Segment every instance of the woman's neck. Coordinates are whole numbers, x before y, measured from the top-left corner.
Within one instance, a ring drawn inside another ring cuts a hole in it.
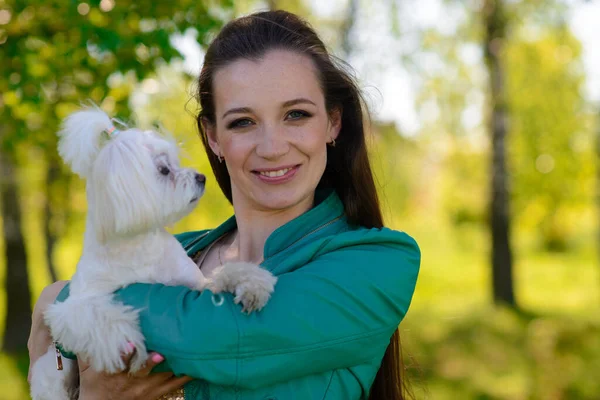
[[[313,206],[314,196],[312,196],[291,207],[280,210],[257,210],[250,207],[238,206],[237,209],[234,199],[234,207],[236,216],[237,230],[229,239],[225,244],[224,261],[244,261],[258,264],[263,261],[264,247],[267,239],[275,230],[309,210]]]

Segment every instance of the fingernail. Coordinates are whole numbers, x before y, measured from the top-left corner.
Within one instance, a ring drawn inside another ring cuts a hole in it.
[[[126,346],[126,353],[128,354],[132,353],[135,349],[135,345],[131,342],[128,342]]]
[[[154,354],[151,358],[152,361],[156,363],[159,363],[163,361],[164,359],[164,357],[162,355],[158,354]]]

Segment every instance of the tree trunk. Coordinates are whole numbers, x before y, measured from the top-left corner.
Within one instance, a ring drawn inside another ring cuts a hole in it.
[[[31,323],[31,295],[29,285],[26,250],[21,228],[21,211],[19,205],[17,180],[14,165],[14,159],[10,154],[0,153],[0,190],[4,238],[5,243],[6,276],[5,280],[6,308],[5,329],[3,343],[3,350],[10,353],[26,350]]]
[[[46,180],[46,196],[44,208],[44,230],[46,245],[46,254],[48,271],[51,278],[52,282],[56,282],[58,279],[52,256],[57,237],[58,237],[56,223],[52,224],[53,214],[50,204],[53,200],[52,197],[54,189],[56,189],[61,175],[60,172],[60,168],[54,160],[50,156],[49,158]]]
[[[506,23],[502,0],[485,0],[483,11],[485,24],[484,53],[489,76],[490,92],[490,126],[492,142],[491,189],[490,223],[492,243],[492,276],[494,301],[516,307],[514,295],[512,271],[512,256],[510,242],[510,222],[508,180],[506,166],[506,152],[507,116],[506,97],[504,86],[504,69],[501,61],[503,44],[505,40]]]

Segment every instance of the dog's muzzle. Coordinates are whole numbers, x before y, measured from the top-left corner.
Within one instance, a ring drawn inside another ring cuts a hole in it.
[[[203,195],[205,186],[206,179],[205,175],[199,173],[195,173],[194,179],[198,189],[198,195],[193,197],[190,202],[191,203],[195,202],[196,201]]]
[[[198,173],[196,173],[195,176],[195,181],[200,187],[204,188],[205,182],[206,182],[206,178],[205,175]]]

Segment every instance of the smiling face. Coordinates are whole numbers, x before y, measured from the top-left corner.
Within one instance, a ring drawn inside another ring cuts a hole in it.
[[[261,211],[274,211],[296,208],[307,210],[312,206],[315,190],[324,172],[327,160],[327,143],[337,138],[340,127],[340,112],[328,114],[325,105],[325,100],[312,59],[292,51],[272,50],[257,60],[240,59],[216,71],[213,79],[215,110],[215,124],[206,123],[205,127],[210,145],[214,153],[224,158],[231,180],[233,204],[236,210],[243,208]]]

